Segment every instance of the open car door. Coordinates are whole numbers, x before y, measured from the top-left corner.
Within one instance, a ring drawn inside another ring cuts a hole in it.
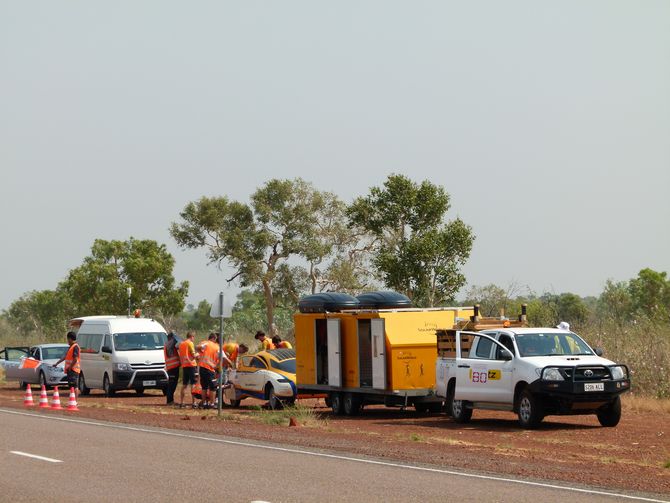
[[[20,369],[21,359],[30,356],[29,347],[5,347],[4,354],[5,359],[4,364],[6,377],[9,379],[18,380],[22,380],[22,373],[24,369]]]

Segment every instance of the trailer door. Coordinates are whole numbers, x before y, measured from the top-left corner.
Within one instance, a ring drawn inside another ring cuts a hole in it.
[[[371,326],[372,350],[372,357],[373,389],[386,389],[386,361],[385,332],[384,319],[371,319]]]
[[[327,340],[328,362],[328,386],[342,387],[341,359],[342,361],[341,351],[340,319],[335,318],[327,319]]]

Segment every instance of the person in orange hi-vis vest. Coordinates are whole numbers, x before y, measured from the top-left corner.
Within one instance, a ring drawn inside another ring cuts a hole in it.
[[[166,397],[168,406],[174,403],[174,396],[178,382],[180,366],[180,357],[176,345],[176,340],[174,332],[169,332],[166,343],[164,346],[164,354],[166,369],[168,376],[168,381]]]
[[[202,400],[202,388],[200,384],[199,377],[200,376],[196,375],[196,381],[195,383],[192,387],[191,393],[194,401],[195,403],[195,399]]]
[[[203,392],[203,408],[212,408],[213,400],[212,392],[216,390],[216,385],[214,381],[216,376],[216,371],[221,369],[221,362],[219,360],[219,344],[215,341],[219,338],[217,333],[211,333],[206,341],[204,341],[198,345],[198,349],[200,356],[198,361],[199,367],[200,382]],[[223,361],[230,366],[232,363],[228,357],[223,353]]]
[[[67,333],[66,337],[69,348],[65,355],[56,362],[53,366],[55,369],[61,362],[65,361],[64,370],[67,376],[68,384],[69,388],[74,388],[76,400],[78,399],[79,391],[79,375],[81,370],[80,365],[80,348],[76,341],[77,337],[75,332],[71,331]]]
[[[276,349],[271,340],[267,337],[266,337],[265,333],[261,331],[257,331],[257,332],[254,338],[259,341],[259,351]]]
[[[231,362],[230,368],[236,368],[238,356],[247,353],[249,349],[246,344],[239,344],[233,341],[229,341],[223,345],[223,349],[226,355]]]
[[[283,340],[277,335],[276,335],[272,337],[272,342],[274,345],[276,349],[292,349],[292,345],[287,341]]]
[[[182,387],[180,393],[180,400],[179,407],[184,408],[184,396],[187,388],[191,388],[195,384],[196,378],[196,371],[198,367],[197,356],[194,345],[195,331],[188,331],[186,335],[186,339],[180,343],[178,350],[179,359],[182,371]],[[191,408],[196,405],[191,397]],[[188,394],[192,397],[191,393]]]

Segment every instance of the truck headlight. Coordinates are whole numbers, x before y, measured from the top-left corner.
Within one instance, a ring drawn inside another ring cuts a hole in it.
[[[114,366],[114,370],[123,371],[131,371],[133,370],[130,364],[128,363],[115,363]]]
[[[619,380],[623,379],[627,377],[627,373],[625,367],[621,366],[612,366],[614,367],[610,367],[612,378],[614,380]]]
[[[549,381],[564,381],[564,378],[560,372],[558,368],[545,368],[542,374],[542,379]]]

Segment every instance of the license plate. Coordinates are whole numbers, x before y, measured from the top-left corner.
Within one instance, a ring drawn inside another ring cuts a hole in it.
[[[584,391],[604,391],[604,383],[585,383],[584,386]]]
[[[154,380],[145,380],[144,382],[143,380],[143,385],[146,386],[154,386],[156,385],[156,381]]]

